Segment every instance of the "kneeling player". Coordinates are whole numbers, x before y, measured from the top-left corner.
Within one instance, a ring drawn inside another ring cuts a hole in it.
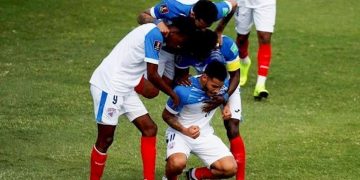
[[[163,112],[163,119],[170,127],[166,130],[167,152],[166,177],[169,179],[176,179],[186,166],[187,160],[191,153],[196,155],[205,163],[206,167],[195,168],[191,169],[187,172],[188,179],[209,179],[228,178],[234,176],[237,171],[237,164],[232,154],[225,144],[214,134],[214,130],[210,124],[211,119],[216,111],[214,110],[207,112],[203,111],[204,102],[208,101],[211,97],[225,93],[228,87],[228,81],[224,82],[227,76],[227,71],[223,63],[216,61],[212,61],[206,68],[203,74],[190,78],[191,86],[177,86],[174,91],[180,97],[180,105],[174,106],[173,101],[169,99]],[[225,106],[223,110],[223,116],[232,116],[229,107]]]

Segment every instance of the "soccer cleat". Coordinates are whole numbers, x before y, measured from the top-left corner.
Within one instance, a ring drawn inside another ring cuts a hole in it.
[[[267,98],[269,94],[269,92],[265,89],[265,85],[258,85],[255,87],[254,94],[253,93],[255,100],[261,100],[263,98]]]
[[[194,169],[195,168],[191,168],[187,171],[186,172],[186,179],[189,180],[196,180],[196,179],[192,177],[192,172]]]
[[[246,84],[248,76],[249,68],[250,70],[251,61],[249,57],[247,57],[248,59],[248,63],[242,63],[244,62],[240,61],[240,86],[244,86]]]

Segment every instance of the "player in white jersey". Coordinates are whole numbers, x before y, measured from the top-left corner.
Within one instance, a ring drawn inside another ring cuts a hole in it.
[[[222,63],[226,66],[230,79],[230,84],[228,89],[224,96],[218,96],[212,98],[212,102],[208,102],[204,107],[204,111],[208,111],[226,102],[229,106],[231,113],[231,117],[227,120],[224,121],[224,125],[227,131],[227,136],[230,142],[230,149],[236,160],[238,168],[237,179],[244,179],[245,171],[245,146],[239,130],[240,122],[242,118],[241,114],[242,112],[239,81],[240,77],[239,58],[238,54],[238,49],[236,44],[230,37],[223,35],[222,40],[223,43],[221,47],[217,48],[212,51],[210,56],[204,59],[205,60],[195,58],[190,56],[183,56],[177,57],[175,63],[177,75],[175,76],[182,76],[175,79],[179,84],[190,85],[188,78],[189,74],[189,67],[193,66],[199,74],[203,73],[205,68],[210,62],[214,61],[218,61]]]
[[[174,90],[181,100],[179,106],[174,106],[173,101],[169,99],[163,112],[162,116],[165,122],[170,126],[166,132],[167,151],[166,176],[169,180],[177,179],[177,176],[181,174],[187,163],[187,160],[191,153],[199,157],[207,167],[202,167],[190,169],[187,173],[188,179],[211,179],[228,178],[235,175],[237,167],[235,160],[233,156],[225,144],[215,134],[210,122],[216,110],[208,112],[203,112],[203,106],[205,102],[215,96],[224,94],[228,88],[227,73],[226,69],[223,63],[217,61],[213,61],[208,64],[203,74],[190,78],[191,82],[191,86],[177,86]],[[231,113],[225,105],[223,113],[223,116],[231,116]]]
[[[253,95],[256,100],[260,100],[263,98],[267,98],[269,94],[265,87],[265,84],[267,77],[271,59],[272,52],[271,51],[271,37],[274,30],[276,11],[276,0],[238,0],[238,9],[235,15],[235,19],[237,36],[237,44],[240,50],[241,66],[241,73],[240,84],[241,86],[245,85],[248,77],[248,73],[251,62],[248,53],[249,35],[253,24],[255,24],[258,40],[257,66],[258,72],[257,80]]]
[[[141,151],[143,163],[143,171],[144,179],[151,180],[155,180],[156,140],[157,126],[151,118],[143,104],[134,89],[146,71],[150,82],[173,99],[176,105],[180,100],[171,87],[164,82],[157,72],[159,57],[159,52],[165,42],[167,47],[176,50],[181,48],[189,36],[196,28],[191,29],[189,18],[177,18],[170,27],[170,33],[165,38],[155,24],[147,24],[139,26],[126,35],[114,48],[95,70],[90,80],[91,87],[90,88],[93,99],[95,116],[98,127],[98,133],[96,142],[92,149],[91,158],[91,165],[90,180],[100,179],[103,173],[105,162],[107,157],[106,152],[112,143],[118,119],[120,115],[124,115],[142,132],[141,143]]]

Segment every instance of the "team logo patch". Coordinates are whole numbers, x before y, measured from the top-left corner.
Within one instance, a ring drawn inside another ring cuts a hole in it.
[[[116,111],[116,109],[112,108],[108,108],[107,111],[108,116],[113,117],[113,116]]]
[[[238,54],[238,49],[235,43],[233,43],[231,47],[232,48],[230,48],[233,53],[234,54]]]
[[[159,10],[161,14],[165,14],[169,12],[169,10],[166,4],[162,4],[164,5],[161,5]]]
[[[175,142],[172,142],[168,143],[168,144],[167,148],[170,149],[174,148],[175,144]]]
[[[222,12],[223,16],[225,16],[229,13],[229,9],[227,8],[222,8]]]
[[[160,51],[162,44],[160,41],[155,41],[154,44],[154,49],[158,51]]]

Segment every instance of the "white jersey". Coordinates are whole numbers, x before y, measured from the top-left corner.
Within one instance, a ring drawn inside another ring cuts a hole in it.
[[[261,6],[276,4],[276,0],[237,0],[238,6],[250,8],[254,8],[263,7]]]
[[[135,86],[139,83],[143,75],[146,71],[146,63],[158,64],[159,58],[159,54],[163,41],[163,37],[159,29],[154,24],[150,23],[139,26],[126,35],[115,47],[96,69],[89,82],[104,91],[116,95],[125,95],[133,91]]]
[[[197,125],[200,129],[200,134],[205,134],[210,133],[211,135],[214,131],[210,123],[211,119],[214,115],[216,108],[208,113],[202,111],[202,107],[205,105],[205,101],[211,98],[202,90],[198,75],[190,78],[191,86],[177,86],[174,90],[180,99],[180,103],[178,106],[174,106],[173,102],[171,98],[169,98],[166,105],[166,109],[171,113],[176,115],[178,119],[179,123],[181,123],[184,127],[188,128],[192,125]],[[225,80],[224,85],[221,90],[219,94],[220,95],[226,92],[228,88],[229,82],[228,80]]]

